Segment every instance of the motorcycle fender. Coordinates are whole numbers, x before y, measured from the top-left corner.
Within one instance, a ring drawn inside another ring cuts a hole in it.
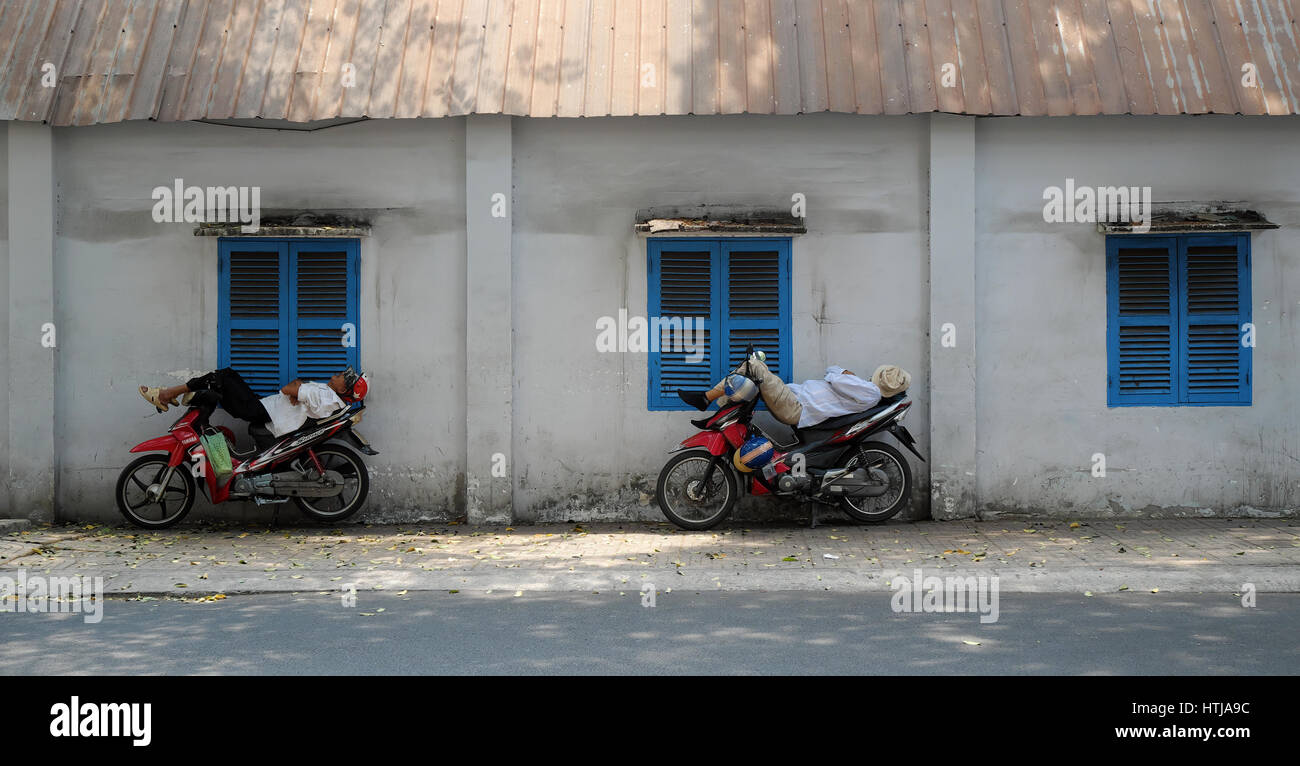
[[[896,424],[889,429],[889,432],[905,447],[919,458],[922,462],[926,462],[924,458],[915,447],[915,440],[906,427]]]
[[[130,453],[160,451],[169,452],[169,466],[177,466],[183,461],[184,453],[184,447],[174,436],[169,436],[158,437],[141,443],[130,449]]]
[[[364,454],[368,456],[378,455],[380,453],[373,448],[369,442],[354,429],[349,429],[346,434],[350,442],[355,446]]]
[[[669,453],[691,448],[702,447],[715,456],[724,454],[727,449],[728,443],[727,437],[723,433],[715,431],[705,431],[697,434],[687,439],[677,446],[669,451]]]

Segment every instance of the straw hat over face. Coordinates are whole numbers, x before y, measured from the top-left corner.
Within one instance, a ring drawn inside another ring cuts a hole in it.
[[[910,374],[902,368],[895,365],[880,365],[871,376],[871,382],[879,388],[883,397],[892,397],[904,391],[910,386],[911,378]]]

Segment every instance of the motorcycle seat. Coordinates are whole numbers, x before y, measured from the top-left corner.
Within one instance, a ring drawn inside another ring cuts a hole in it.
[[[799,440],[793,428],[786,424],[782,423],[765,411],[761,411],[754,414],[752,424],[780,449],[788,449],[799,444]]]

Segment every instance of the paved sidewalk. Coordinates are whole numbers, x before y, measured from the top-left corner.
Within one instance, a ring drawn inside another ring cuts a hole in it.
[[[1073,522],[902,522],[876,526],[733,526],[707,532],[683,532],[667,524],[640,523],[489,527],[436,524],[297,528],[195,527],[156,532],[97,525],[43,526],[0,536],[0,577],[16,578],[19,568],[31,574],[103,576],[106,594],[186,595],[381,589],[385,590],[566,591],[639,591],[645,583],[659,590],[790,590],[885,591],[893,578],[921,569],[924,576],[998,576],[1000,590],[1028,592],[1237,592],[1248,582],[1261,592],[1300,592],[1300,519],[1225,520],[1081,520]]]

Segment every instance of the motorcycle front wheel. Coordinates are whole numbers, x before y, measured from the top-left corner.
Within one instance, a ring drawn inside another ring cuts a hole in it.
[[[694,531],[710,529],[725,519],[732,511],[737,503],[740,489],[736,476],[725,464],[715,467],[706,487],[703,482],[704,475],[715,456],[704,450],[691,450],[674,455],[661,470],[656,487],[656,500],[660,509],[669,520],[681,528]]]
[[[171,527],[183,519],[191,509],[197,496],[197,487],[188,464],[180,464],[167,476],[169,457],[161,454],[151,454],[138,458],[123,469],[116,484],[115,499],[120,513],[135,526],[151,529],[161,529]]]
[[[840,508],[854,520],[861,522],[881,522],[893,517],[907,504],[912,487],[912,478],[909,463],[899,450],[881,442],[866,442],[861,445],[856,453],[850,458],[844,467],[856,468],[864,466],[876,468],[885,474],[890,482],[883,495],[857,498],[843,497],[840,501]]]

